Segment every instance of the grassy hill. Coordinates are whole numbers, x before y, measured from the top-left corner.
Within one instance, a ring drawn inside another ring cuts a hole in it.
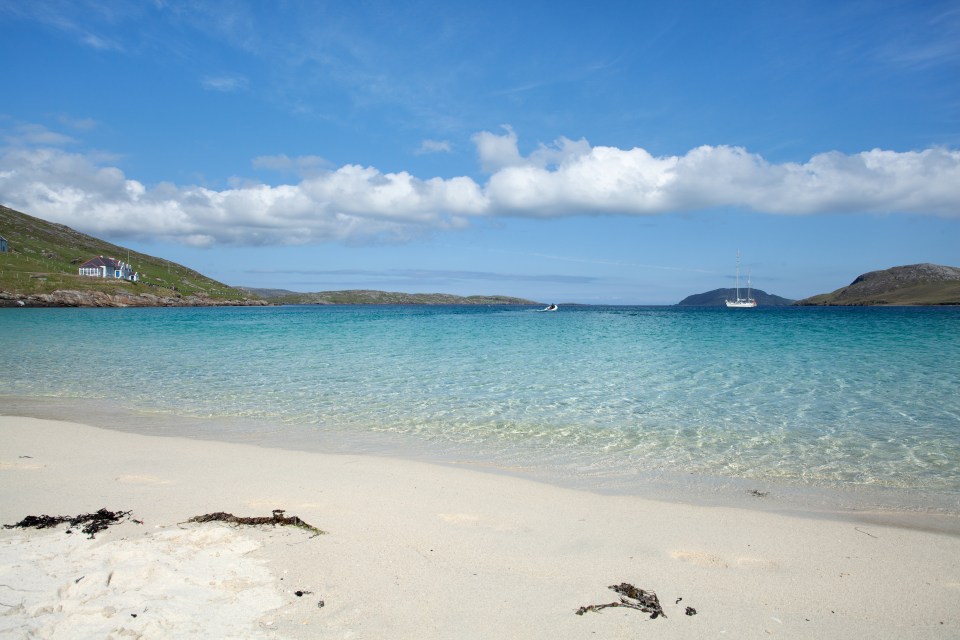
[[[369,290],[349,290],[300,293],[283,290],[245,288],[244,290],[257,295],[275,304],[372,304],[395,305],[439,305],[443,304],[458,305],[505,305],[509,304],[534,305],[541,303],[523,299],[504,296],[459,296],[448,294],[415,294]]]
[[[813,306],[923,305],[960,305],[960,268],[926,263],[895,267],[885,270],[870,272],[859,276],[849,285],[826,294],[821,294],[799,301],[798,305]]]
[[[26,295],[48,294],[60,290],[66,290],[136,296],[146,293],[161,297],[181,298],[193,296],[210,299],[214,304],[218,301],[237,301],[256,297],[206,277],[182,265],[127,249],[76,231],[66,226],[45,221],[0,205],[0,235],[8,240],[9,250],[0,254],[0,291]],[[130,263],[140,275],[141,282],[133,283],[118,280],[78,276],[79,264],[100,255],[116,258]]]

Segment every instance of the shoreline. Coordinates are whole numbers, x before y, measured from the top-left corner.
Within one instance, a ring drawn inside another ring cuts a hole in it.
[[[82,620],[87,629],[138,632],[144,637],[216,635],[229,627],[233,637],[335,638],[392,637],[633,637],[647,630],[662,638],[752,637],[769,633],[783,638],[870,637],[948,638],[960,634],[960,537],[885,525],[593,493],[554,486],[512,476],[385,457],[293,451],[206,440],[141,435],[68,422],[5,416],[0,417],[0,475],[6,495],[0,509],[2,525],[37,514],[64,515],[107,509],[132,511],[133,518],[90,539],[65,535],[63,530],[0,529],[3,624],[32,629],[73,629]],[[315,537],[283,527],[235,527],[216,523],[186,524],[195,515],[223,511],[240,516],[268,516],[273,509],[282,509],[329,533]],[[579,607],[617,600],[607,587],[623,581],[657,593],[668,618],[653,620],[640,611],[620,608],[574,615]],[[191,602],[217,603],[190,619]],[[686,605],[698,610],[695,616],[683,615]],[[184,600],[183,581],[194,591]]]
[[[566,469],[548,466],[512,466],[507,462],[454,447],[447,447],[386,432],[363,433],[274,424],[255,418],[215,418],[193,417],[171,413],[139,410],[104,399],[64,397],[0,396],[5,405],[1,415],[20,416],[95,425],[102,428],[125,433],[257,446],[288,451],[370,456],[410,461],[505,476],[542,483],[561,488],[610,496],[641,496],[665,502],[684,502],[695,506],[740,508],[811,518],[840,519],[960,535],[960,494],[863,485],[803,485],[776,478],[745,478],[697,475],[676,471],[642,472],[625,481],[566,474]]]

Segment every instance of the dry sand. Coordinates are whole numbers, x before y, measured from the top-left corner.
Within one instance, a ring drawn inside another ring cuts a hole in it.
[[[387,458],[307,453],[216,442],[134,435],[74,423],[0,416],[0,523],[13,524],[28,515],[74,515],[99,509],[132,510],[131,518],[90,538],[63,525],[48,530],[0,529],[0,636],[51,638],[638,638],[960,638],[960,536],[851,521],[798,517],[753,510],[696,506],[575,491],[496,474]],[[639,611],[618,607],[576,616],[578,607],[617,600],[607,586],[623,582],[657,592],[667,617],[654,619]],[[294,527],[240,527],[219,523],[184,523],[191,517],[222,510],[240,516],[268,516],[278,508],[328,532],[318,536]]]

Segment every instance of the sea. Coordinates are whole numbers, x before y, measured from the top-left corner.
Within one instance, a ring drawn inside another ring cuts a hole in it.
[[[66,419],[139,433],[242,442],[292,449],[401,457],[519,476],[586,490],[710,504],[741,505],[809,512],[893,512],[908,517],[960,515],[960,307],[772,307],[749,309],[666,306],[563,306],[553,313],[526,306],[363,306],[312,306],[88,309],[0,308],[0,414]]]

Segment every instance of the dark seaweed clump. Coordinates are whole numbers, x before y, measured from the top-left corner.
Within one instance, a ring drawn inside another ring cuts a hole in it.
[[[237,525],[270,525],[293,526],[313,532],[315,536],[325,532],[305,522],[296,516],[284,517],[284,510],[273,510],[271,517],[239,517],[223,512],[218,512],[192,517],[187,522],[203,523],[208,522],[224,522]]]
[[[71,528],[66,531],[71,534],[73,528],[83,525],[81,531],[90,538],[94,538],[95,534],[129,517],[131,511],[119,511],[115,512],[102,508],[94,513],[81,514],[76,516],[51,516],[47,515],[33,516],[27,516],[18,523],[10,525],[4,525],[4,528],[29,528],[42,529],[55,527],[68,522]]]
[[[582,615],[588,611],[598,611],[610,607],[624,607],[638,610],[651,614],[649,618],[667,617],[663,610],[658,598],[655,592],[640,589],[628,583],[622,583],[618,585],[612,585],[608,587],[621,595],[620,601],[606,604],[582,606],[576,611],[576,615]]]

